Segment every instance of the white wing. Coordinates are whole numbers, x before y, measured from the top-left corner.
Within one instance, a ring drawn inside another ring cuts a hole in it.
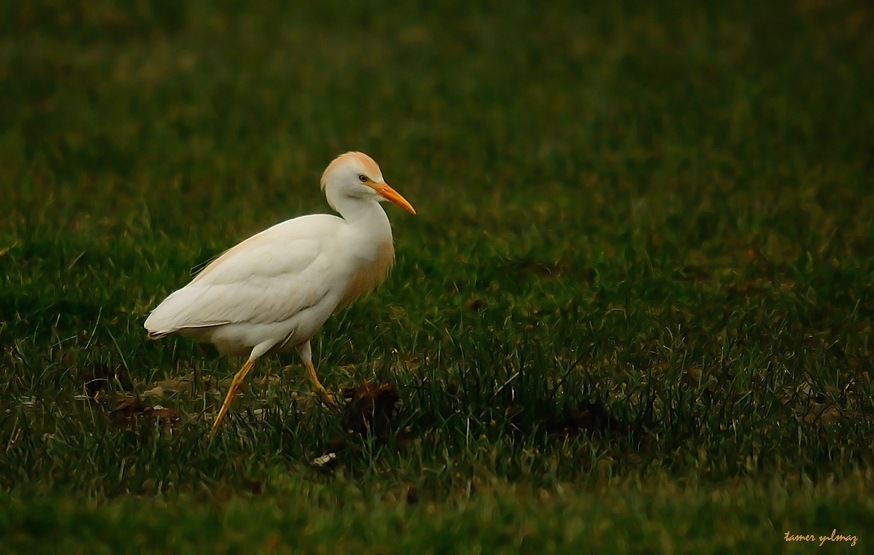
[[[332,276],[343,273],[336,266],[336,257],[330,256],[330,248],[345,222],[336,216],[312,215],[289,220],[266,230],[242,242],[226,252],[208,266],[185,287],[173,293],[152,312],[144,324],[153,337],[188,328],[198,328],[237,323],[267,324],[286,320],[302,310],[316,305],[326,299],[337,285]]]

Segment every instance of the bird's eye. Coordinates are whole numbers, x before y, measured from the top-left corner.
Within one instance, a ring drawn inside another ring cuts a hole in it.
[[[359,173],[358,178],[362,183],[366,183],[369,180],[368,177],[362,174],[360,174]]]

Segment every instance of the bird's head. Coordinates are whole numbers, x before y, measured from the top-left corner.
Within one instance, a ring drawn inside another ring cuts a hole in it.
[[[376,162],[366,154],[359,152],[348,152],[337,157],[328,166],[321,177],[321,187],[330,205],[337,211],[336,201],[342,198],[382,201],[387,200],[397,205],[411,213],[416,214],[414,208],[398,193],[385,182],[380,169]]]

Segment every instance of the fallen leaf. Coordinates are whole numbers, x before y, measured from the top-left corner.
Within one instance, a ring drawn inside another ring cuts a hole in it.
[[[156,422],[160,425],[174,428],[178,428],[181,422],[181,418],[174,410],[157,405],[155,406],[148,405],[137,399],[123,400],[109,413],[110,421],[119,426],[132,426],[136,425],[141,417],[146,419],[149,423]]]
[[[337,460],[337,453],[331,452],[316,458],[311,461],[311,465],[316,468],[321,469],[325,468],[328,465]]]
[[[191,376],[186,376],[181,378],[175,378],[157,381],[150,385],[148,389],[141,394],[145,397],[161,399],[185,392],[190,388],[192,381]]]
[[[343,395],[346,400],[346,404],[342,419],[344,427],[349,431],[363,435],[369,432],[375,432],[379,435],[386,432],[394,416],[395,405],[399,401],[399,397],[394,387],[389,384],[382,384],[374,387],[365,382],[361,387],[344,388]]]

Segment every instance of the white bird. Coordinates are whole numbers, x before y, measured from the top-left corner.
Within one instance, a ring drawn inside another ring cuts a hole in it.
[[[306,215],[277,224],[245,240],[224,253],[199,273],[189,284],[173,293],[151,312],[144,324],[151,339],[173,334],[213,343],[221,353],[249,357],[236,375],[211,429],[216,430],[247,374],[260,356],[296,348],[316,393],[327,403],[333,406],[333,401],[319,381],[312,360],[310,339],[336,309],[345,307],[383,282],[394,261],[394,251],[390,221],[378,203],[387,200],[415,215],[413,207],[384,181],[380,168],[372,158],[360,152],[348,152],[332,160],[322,175],[321,186],[329,205],[343,217],[324,214]]]

